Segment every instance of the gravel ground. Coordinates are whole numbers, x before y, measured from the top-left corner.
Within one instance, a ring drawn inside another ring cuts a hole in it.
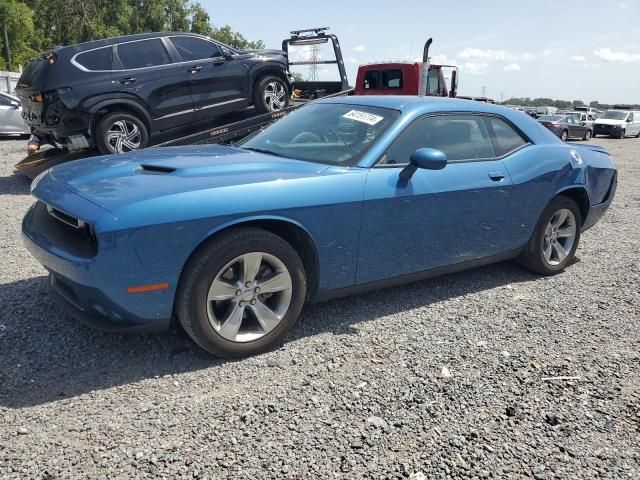
[[[596,140],[612,151],[620,171],[617,198],[605,219],[583,236],[576,263],[562,275],[541,279],[507,263],[306,308],[301,323],[280,350],[240,361],[220,361],[204,354],[179,330],[158,335],[130,337],[94,332],[72,320],[46,298],[44,270],[27,254],[20,240],[20,220],[31,203],[26,180],[12,176],[12,165],[21,158],[24,141],[0,140],[0,478],[363,478],[640,478],[640,283],[639,278],[640,140]],[[574,380],[544,380],[556,376],[579,377]]]

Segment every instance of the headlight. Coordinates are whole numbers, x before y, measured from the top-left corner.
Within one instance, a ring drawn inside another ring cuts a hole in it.
[[[30,191],[32,194],[38,184],[51,170],[51,168],[49,168],[42,172],[37,176],[35,178],[32,182],[30,187]]]

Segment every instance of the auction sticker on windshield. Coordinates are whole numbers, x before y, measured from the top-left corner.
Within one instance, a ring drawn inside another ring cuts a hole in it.
[[[352,110],[342,116],[345,118],[360,122],[365,123],[372,126],[375,125],[385,118],[374,114],[366,112],[356,110]]]

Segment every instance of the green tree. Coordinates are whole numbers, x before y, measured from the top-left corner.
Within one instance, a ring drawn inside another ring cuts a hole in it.
[[[213,32],[210,36],[215,39],[230,46],[241,49],[257,49],[264,48],[264,44],[261,40],[255,41],[249,41],[241,34],[231,29],[230,25],[226,25],[219,28],[214,28]]]
[[[34,36],[34,29],[33,12],[28,5],[21,1],[17,0],[0,0],[0,47],[2,54],[0,58],[0,69],[12,70],[17,69],[18,65],[24,65],[29,59],[37,54],[37,50],[33,48],[32,39]]]
[[[210,22],[210,18],[208,12],[198,3],[191,6],[191,22],[190,31],[192,32],[211,37],[213,33],[213,29]]]

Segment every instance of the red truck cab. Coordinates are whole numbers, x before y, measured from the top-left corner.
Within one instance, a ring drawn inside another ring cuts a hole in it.
[[[422,62],[402,62],[380,63],[361,65],[358,70],[354,92],[355,95],[421,95],[447,97],[455,97],[457,84],[457,70],[456,66],[440,65],[434,65],[429,62],[428,51],[432,40],[430,38],[425,45]],[[443,67],[447,67],[452,69],[449,87],[447,84]]]

